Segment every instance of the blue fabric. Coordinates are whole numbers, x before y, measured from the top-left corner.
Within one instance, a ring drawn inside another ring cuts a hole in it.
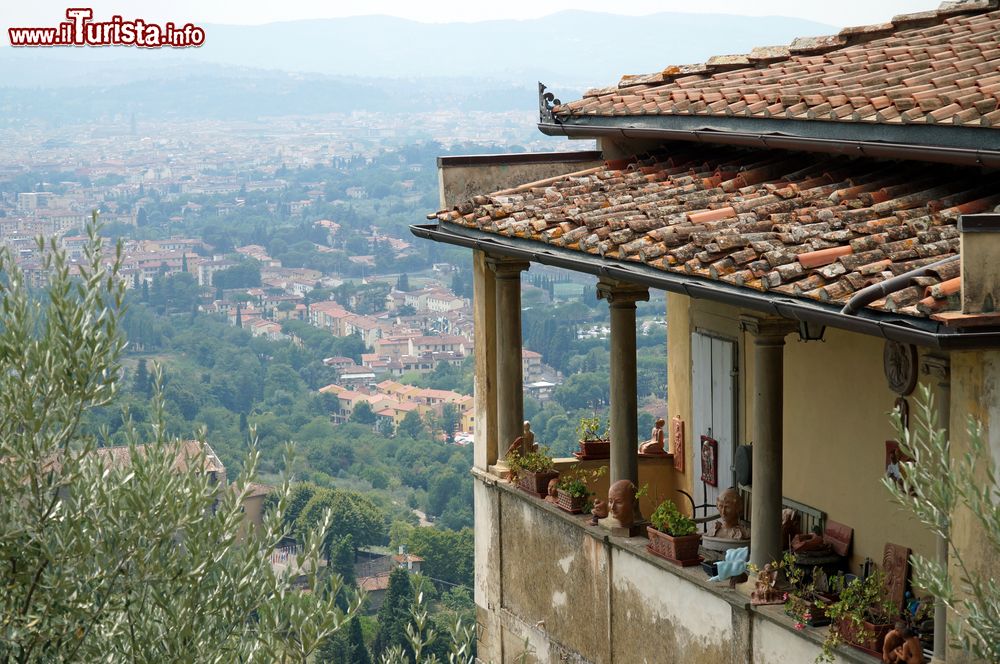
[[[741,547],[725,551],[725,559],[716,563],[717,576],[711,577],[708,581],[722,581],[745,573],[749,556],[749,547]]]

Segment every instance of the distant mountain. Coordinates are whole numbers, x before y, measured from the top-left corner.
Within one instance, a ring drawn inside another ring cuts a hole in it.
[[[755,46],[789,43],[794,37],[830,33],[834,26],[789,17],[753,17],[717,14],[662,13],[639,17],[566,10],[540,19],[434,24],[382,16],[299,21],[252,26],[208,25],[205,45],[198,49],[144,51],[136,48],[70,49],[0,49],[0,85],[22,87],[126,83],[142,78],[171,79],[195,72],[202,74],[218,74],[216,65],[255,69],[282,70],[344,76],[404,78],[447,77],[476,77],[530,83],[540,79],[559,93],[558,86],[608,85],[624,73],[650,73],[668,65],[700,62],[712,55],[745,52]]]

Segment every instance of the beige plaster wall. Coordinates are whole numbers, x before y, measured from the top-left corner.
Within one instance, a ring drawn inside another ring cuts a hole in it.
[[[884,469],[885,441],[895,437],[888,416],[896,401],[883,376],[883,340],[827,327],[824,342],[800,342],[795,334],[787,336],[784,354],[784,456],[783,495],[826,512],[830,518],[854,527],[856,533],[851,565],[855,568],[867,556],[880,562],[885,542],[905,545],[925,555],[934,555],[934,539],[926,529],[897,510],[879,481]],[[738,328],[742,310],[730,306],[668,293],[668,405],[670,416],[680,414],[686,425],[685,437],[688,454],[696,433],[691,428],[691,333],[697,330],[712,333],[737,340],[738,395],[737,399],[739,442],[752,442],[751,395],[754,370],[752,336]],[[691,468],[676,479],[679,487],[690,487],[694,476]]]
[[[982,424],[984,441],[996,467],[1000,470],[1000,351],[951,353],[951,405],[950,436],[953,458],[959,458],[970,450],[967,423],[970,417]],[[966,509],[958,509],[955,515],[951,536],[954,544],[962,550],[964,558],[982,578],[1000,579],[1000,558],[982,537],[978,523]],[[963,664],[975,661],[955,649],[949,649],[948,661]],[[953,565],[952,572],[956,587],[960,587],[958,570]]]
[[[851,526],[856,530],[853,554],[854,571],[866,555],[880,562],[886,542],[903,545],[931,557],[936,549],[932,534],[890,502],[888,493],[881,484],[885,463],[885,440],[897,438],[888,417],[897,396],[888,388],[883,369],[883,340],[827,327],[824,342],[800,342],[795,334],[787,336],[784,354],[784,495],[826,512],[829,518]]]
[[[442,208],[448,208],[469,200],[474,196],[517,186],[527,183],[591,168],[601,164],[601,160],[583,160],[571,158],[568,152],[566,161],[557,161],[538,163],[516,163],[516,155],[505,155],[507,163],[474,165],[452,166],[439,168],[439,197]]]

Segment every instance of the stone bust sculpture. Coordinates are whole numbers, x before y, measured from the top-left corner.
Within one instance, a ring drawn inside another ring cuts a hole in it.
[[[656,420],[655,425],[651,432],[650,440],[640,445],[639,452],[643,454],[656,455],[665,455],[666,451],[664,445],[664,433],[663,428],[665,421],[662,417]]]
[[[717,498],[717,508],[721,518],[715,522],[712,537],[724,539],[742,540],[750,537],[749,530],[739,523],[743,510],[743,501],[737,490],[731,487],[722,492]]]
[[[630,480],[619,480],[611,485],[609,489],[608,502],[610,525],[628,528],[634,524],[634,505],[636,497],[636,489]]]
[[[547,488],[547,495],[545,499],[546,502],[554,503],[558,503],[558,478],[554,478],[549,481]]]

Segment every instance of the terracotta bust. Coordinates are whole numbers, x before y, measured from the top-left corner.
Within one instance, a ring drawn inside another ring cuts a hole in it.
[[[558,482],[558,478],[554,478],[549,481],[547,489],[547,495],[545,498],[546,502],[554,503],[558,503],[558,495],[557,490]]]
[[[611,527],[619,526],[625,528],[631,527],[634,522],[634,506],[636,495],[636,489],[630,480],[619,480],[611,485],[609,489],[608,502],[609,518]]]
[[[664,445],[664,433],[663,428],[665,421],[662,417],[656,420],[655,425],[651,432],[650,440],[640,445],[639,450],[640,454],[659,455],[666,455],[666,451]]]
[[[718,497],[716,505],[721,518],[715,522],[711,536],[724,539],[741,540],[749,538],[750,534],[747,528],[740,524],[740,520],[743,510],[743,500],[736,489],[730,488],[722,492]]]
[[[505,457],[509,455],[514,451],[520,452],[523,448],[525,452],[532,452],[537,451],[537,447],[534,441],[535,437],[532,431],[530,421],[523,421],[523,433],[512,442],[505,453]]]

